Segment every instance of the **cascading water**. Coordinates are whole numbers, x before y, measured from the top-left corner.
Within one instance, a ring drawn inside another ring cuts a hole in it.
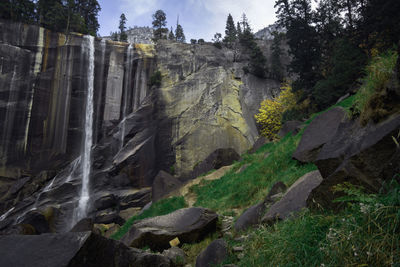
[[[89,189],[89,178],[91,170],[91,149],[93,141],[93,96],[94,74],[94,36],[84,36],[85,41],[87,49],[88,57],[88,63],[89,63],[87,75],[87,89],[85,117],[85,130],[84,147],[81,164],[82,168],[82,181],[81,192],[79,202],[77,209],[75,212],[74,224],[83,218],[86,217],[87,213],[90,194]]]
[[[130,84],[130,77],[132,69],[132,60],[133,48],[131,43],[130,43],[127,50],[127,60],[125,64],[126,66],[126,70],[125,72],[127,75],[125,79],[124,94],[124,100],[123,98],[124,103],[122,111],[121,132],[121,142],[120,149],[122,149],[124,145],[125,134],[126,130],[126,119],[128,103],[129,99],[128,98],[128,92]]]

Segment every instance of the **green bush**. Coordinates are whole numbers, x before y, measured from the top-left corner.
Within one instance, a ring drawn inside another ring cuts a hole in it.
[[[151,86],[149,87],[156,86],[160,86],[162,81],[162,75],[160,71],[158,70],[156,71],[151,75],[149,85]]]

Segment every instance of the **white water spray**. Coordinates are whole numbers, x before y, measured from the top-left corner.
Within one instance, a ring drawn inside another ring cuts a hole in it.
[[[94,74],[94,36],[85,36],[84,38],[87,44],[89,64],[88,68],[87,79],[87,84],[88,86],[87,90],[85,118],[85,131],[84,148],[82,160],[82,184],[80,197],[77,211],[76,212],[76,216],[75,223],[87,215],[88,204],[90,195],[89,188],[89,178],[91,170],[91,149],[93,141],[93,96]]]

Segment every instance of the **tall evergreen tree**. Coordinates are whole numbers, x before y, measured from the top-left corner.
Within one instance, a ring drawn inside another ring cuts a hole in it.
[[[183,43],[186,41],[182,26],[179,24],[177,24],[175,32],[175,37],[176,41]]]
[[[119,37],[119,41],[123,42],[127,42],[127,35],[125,31],[126,29],[126,21],[127,21],[126,17],[124,13],[122,13],[120,17],[119,26],[120,35]]]
[[[153,20],[152,23],[154,30],[154,40],[165,39],[166,39],[166,36],[165,36],[168,31],[168,29],[164,27],[167,25],[166,16],[165,12],[161,10],[157,10],[152,16]]]
[[[172,41],[173,41],[177,40],[175,38],[174,32],[172,26],[169,32],[168,39]]]
[[[240,22],[237,22],[236,33],[237,31],[237,36],[240,40],[240,36],[242,35],[242,30],[240,24],[241,26]]]
[[[0,18],[4,19],[8,19],[16,21],[20,21],[26,23],[31,23],[35,22],[35,5],[33,1],[29,0],[4,0],[0,2]]]
[[[230,13],[227,18],[225,33],[225,36],[223,41],[229,46],[227,47],[232,47],[232,44],[236,41],[237,35],[235,24],[231,15]]]

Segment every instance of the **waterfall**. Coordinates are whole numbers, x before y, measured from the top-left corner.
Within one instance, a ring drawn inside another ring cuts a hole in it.
[[[132,70],[132,60],[133,48],[131,43],[130,43],[127,50],[127,59],[125,64],[126,68],[125,73],[125,83],[124,87],[123,106],[122,111],[121,132],[121,142],[120,149],[122,149],[124,145],[125,134],[126,130],[126,118],[129,99],[128,100],[129,96],[128,94],[130,83],[131,85],[130,78]]]
[[[78,206],[75,217],[75,223],[87,216],[88,205],[89,201],[90,194],[89,189],[89,178],[91,170],[91,149],[93,141],[93,95],[94,73],[94,36],[84,36],[84,39],[87,46],[88,60],[89,64],[87,74],[87,92],[86,99],[85,122],[85,129],[84,148],[82,157],[82,181],[81,192]]]

